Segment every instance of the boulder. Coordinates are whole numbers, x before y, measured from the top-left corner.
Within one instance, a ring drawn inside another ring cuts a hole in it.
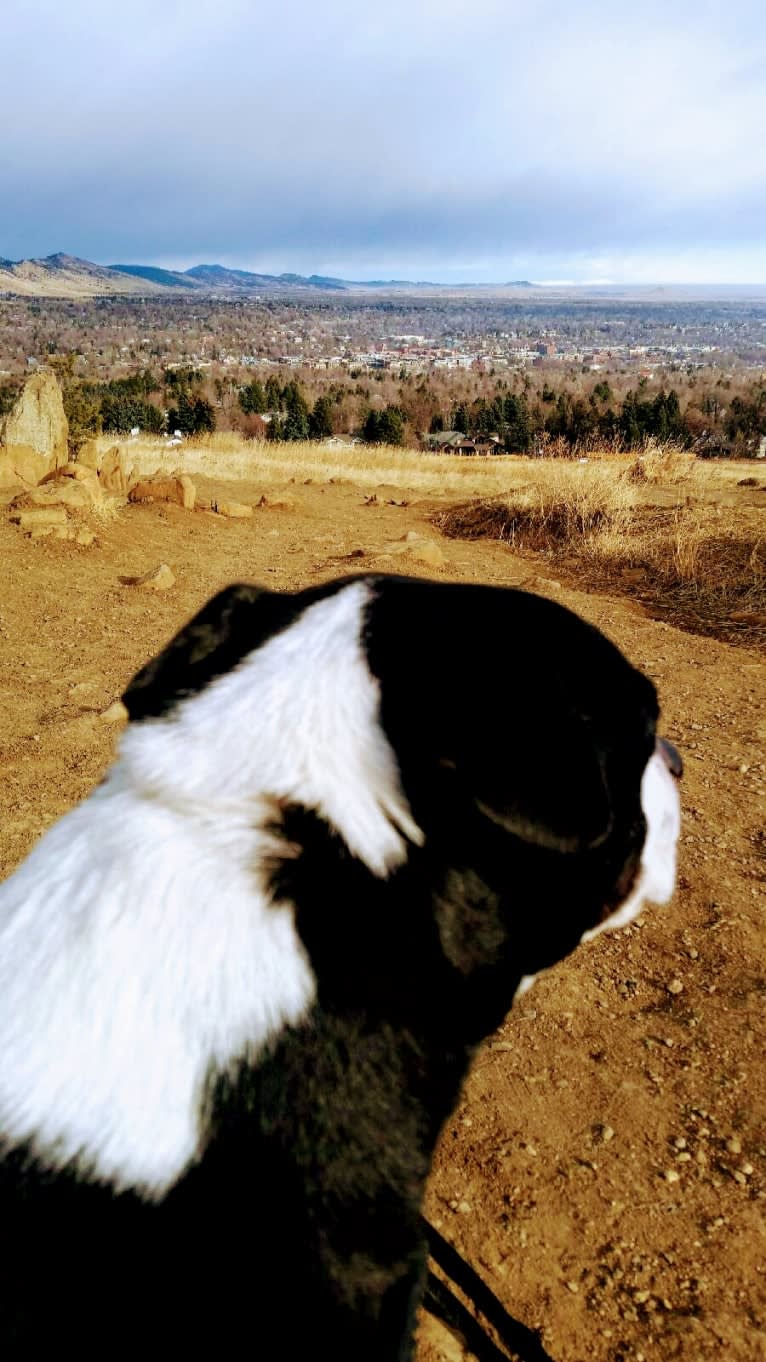
[[[446,563],[446,557],[440,545],[432,540],[423,539],[419,541],[407,544],[405,548],[405,555],[413,560],[433,567],[442,566]]]
[[[397,541],[388,544],[384,553],[392,555],[402,555],[417,562],[436,567],[445,565],[447,560],[443,550],[436,541],[428,539],[414,531],[409,531]]]
[[[141,478],[131,485],[128,494],[128,500],[133,503],[140,502],[162,501],[176,504],[193,511],[196,497],[196,489],[191,477],[173,474],[168,476],[158,475]]]
[[[56,539],[75,542],[83,546],[89,546],[96,542],[96,537],[93,532],[73,525],[69,525],[38,523],[29,530],[29,538],[34,540],[51,537]]]
[[[131,476],[131,468],[119,446],[115,445],[109,449],[103,457],[99,473],[99,478],[102,490],[119,495],[126,495],[130,484]]]
[[[19,524],[22,529],[30,530],[44,526],[49,527],[66,526],[68,522],[66,510],[62,507],[36,507],[28,509],[16,509],[11,512],[11,520]]]
[[[0,442],[4,447],[4,453],[14,459],[13,449],[32,450],[42,462],[40,476],[68,461],[68,423],[64,409],[61,389],[53,371],[45,368],[39,370],[28,379],[14,406],[0,425]]]
[[[91,440],[85,442],[80,448],[77,455],[77,466],[87,468],[97,472],[100,470],[103,458],[103,454],[99,450],[97,440]]]
[[[236,502],[222,501],[213,504],[213,509],[219,514],[227,517],[238,518],[243,518],[252,516],[253,512],[252,506]]]
[[[99,717],[103,723],[109,724],[121,722],[128,719],[128,714],[127,708],[121,700],[115,700],[106,710],[102,711]]]
[[[57,469],[50,472],[42,479],[44,484],[59,478],[70,478],[98,486],[98,478],[96,470],[86,465],[82,465],[78,462],[69,462]]]
[[[164,563],[160,563],[148,572],[139,576],[122,576],[118,579],[124,585],[138,587],[151,590],[167,590],[175,584],[175,577],[168,565]]]
[[[12,504],[13,509],[34,506],[48,506],[57,505],[81,508],[92,508],[103,504],[104,494],[95,477],[92,481],[77,479],[70,477],[55,477],[19,495]]]
[[[31,446],[17,445],[7,447],[0,445],[0,487],[19,488],[36,486],[49,470],[49,460],[34,450]]]

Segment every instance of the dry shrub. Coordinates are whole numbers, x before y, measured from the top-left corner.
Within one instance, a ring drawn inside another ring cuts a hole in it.
[[[625,474],[630,481],[655,485],[677,484],[689,481],[695,471],[696,459],[694,452],[672,441],[660,442],[651,437],[645,443],[640,453],[628,467]]]
[[[589,556],[595,564],[618,572],[627,567],[643,569],[651,582],[663,591],[683,590],[721,603],[746,600],[756,607],[766,598],[766,541],[758,532],[752,515],[734,525],[719,507],[689,502],[670,511],[645,508],[636,515],[627,532],[614,533],[602,532],[592,537],[588,545]]]
[[[606,530],[612,533],[627,528],[635,500],[631,487],[614,476],[611,468],[570,464],[541,465],[538,479],[506,499],[486,499],[454,507],[436,516],[435,523],[448,537],[500,539],[524,548],[551,550],[581,545],[594,535]]]

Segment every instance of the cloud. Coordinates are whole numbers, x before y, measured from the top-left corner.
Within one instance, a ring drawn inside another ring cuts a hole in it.
[[[761,144],[766,117],[766,91],[762,77],[766,24],[759,2],[709,0],[636,0],[628,13],[602,0],[536,6],[514,0],[392,0],[371,12],[348,0],[283,0],[278,6],[243,0],[138,0],[118,13],[98,0],[10,0],[3,18],[4,66],[0,119],[16,133],[3,144],[0,255],[17,256],[62,249],[106,261],[223,259],[253,267],[333,270],[346,274],[409,262],[425,273],[507,278],[525,263],[566,275],[601,258],[643,269],[651,261],[759,262],[766,193]]]

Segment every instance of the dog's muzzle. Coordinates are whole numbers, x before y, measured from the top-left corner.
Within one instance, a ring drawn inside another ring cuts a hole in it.
[[[683,774],[683,761],[678,751],[668,740],[658,737],[656,741],[656,751],[673,777],[677,779],[681,778]]]

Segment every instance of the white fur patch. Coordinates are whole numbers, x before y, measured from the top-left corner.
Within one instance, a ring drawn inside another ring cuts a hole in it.
[[[138,786],[176,805],[240,807],[262,793],[316,810],[340,833],[350,850],[381,878],[407,859],[407,840],[422,845],[423,835],[413,820],[400,785],[397,761],[379,723],[380,685],[370,672],[362,641],[364,613],[372,592],[369,583],[360,579],[307,609],[292,626],[265,643],[226,675],[215,679],[202,693],[181,702],[170,718],[131,725],[123,738],[122,755]]]
[[[596,927],[584,933],[581,940],[585,942],[591,940],[605,930],[612,930],[626,925],[637,917],[646,903],[665,904],[672,896],[675,887],[677,843],[680,831],[680,802],[677,785],[661,756],[655,753],[650,759],[644,772],[641,788],[641,802],[647,825],[647,830],[636,884],[628,897],[618,910]]]
[[[316,808],[376,874],[385,875],[408,854],[403,834],[422,842],[399,786],[396,762],[378,722],[379,688],[368,669],[360,639],[367,584],[357,582],[309,608],[288,630],[265,643],[236,668],[178,706],[168,717],[130,725],[122,739],[120,758],[101,787],[47,833],[18,871],[0,889],[0,1133],[13,1144],[29,1140],[51,1167],[74,1161],[94,1178],[160,1197],[201,1152],[200,1113],[209,1066],[225,1067],[244,1052],[254,1055],[284,1027],[303,1018],[315,995],[315,980],[295,927],[292,909],[270,901],[258,873],[273,845],[263,829],[274,796]]]
[[[617,929],[634,920],[648,902],[664,904],[672,897],[675,884],[677,843],[680,830],[680,801],[676,783],[662,758],[656,752],[649,760],[642,779],[641,801],[647,827],[637,880],[628,898],[608,919],[581,935],[581,942],[588,942],[604,931]],[[524,996],[534,984],[538,974],[523,975],[514,995],[514,1003]]]

